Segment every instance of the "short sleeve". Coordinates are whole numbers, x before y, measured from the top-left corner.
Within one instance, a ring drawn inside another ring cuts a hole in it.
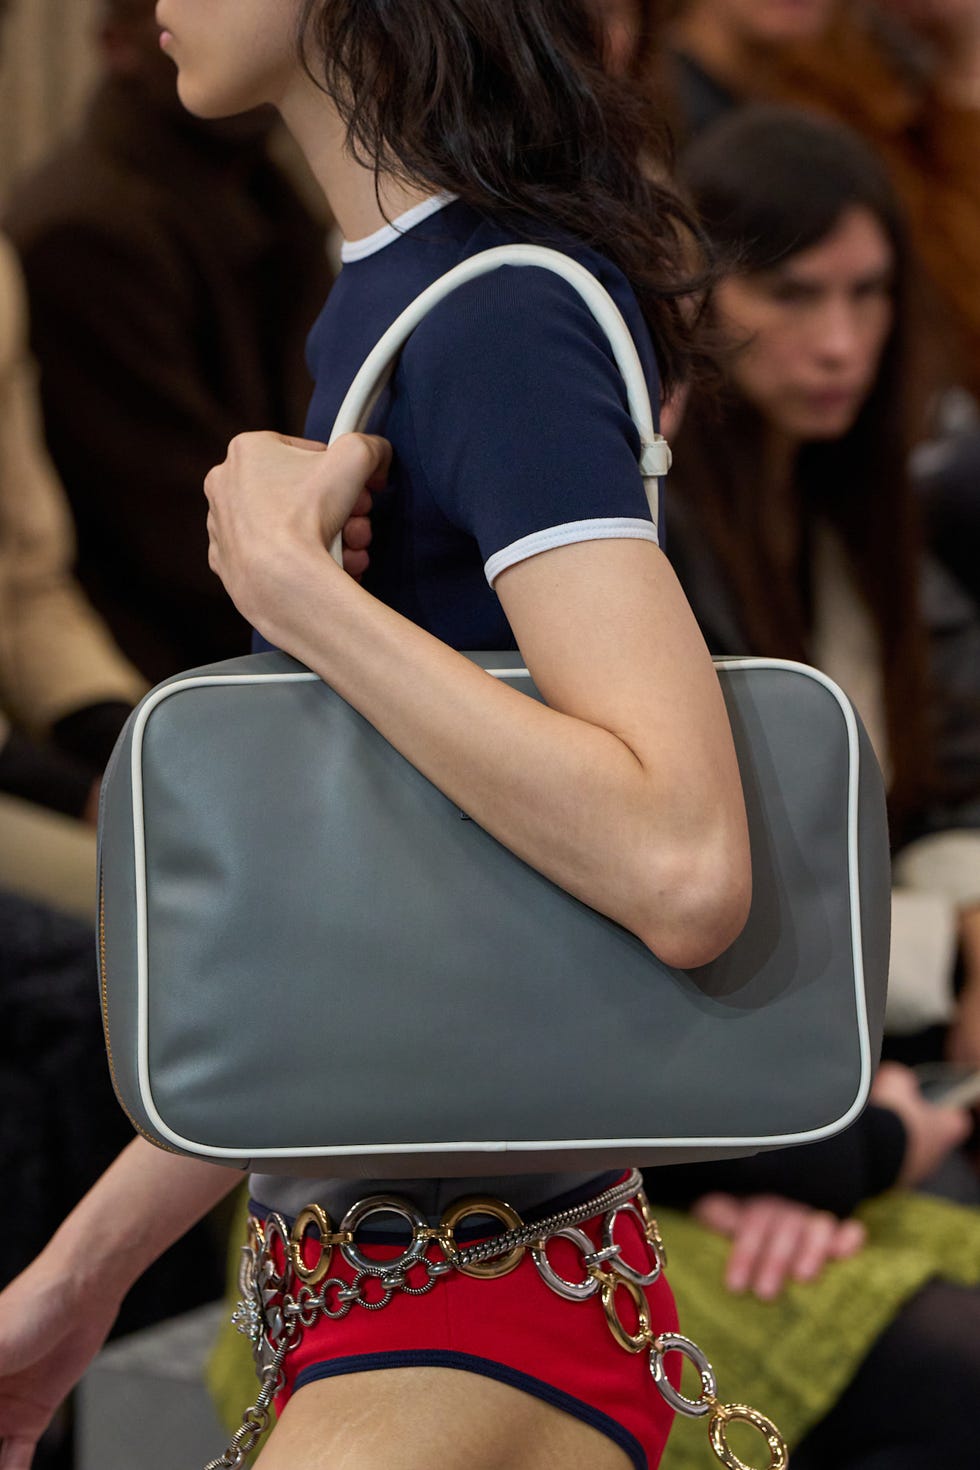
[[[575,289],[554,273],[540,268],[506,266],[466,284],[437,306],[419,327],[404,353],[404,379],[420,462],[433,498],[449,521],[476,539],[490,585],[508,567],[555,546],[595,539],[657,539],[638,463],[641,439],[629,413],[626,388],[606,336]],[[638,307],[624,282],[613,293],[640,347],[654,404],[657,400],[655,365]]]

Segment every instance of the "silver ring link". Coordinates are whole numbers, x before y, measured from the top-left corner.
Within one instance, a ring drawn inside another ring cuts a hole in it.
[[[712,1412],[717,1394],[717,1384],[712,1366],[703,1351],[691,1340],[679,1334],[662,1334],[650,1351],[649,1365],[651,1374],[662,1397],[677,1412],[690,1418],[700,1418]],[[691,1362],[700,1374],[702,1386],[702,1397],[696,1400],[690,1399],[675,1389],[666,1374],[665,1361],[666,1354],[673,1351],[679,1352]]]
[[[567,1227],[554,1232],[544,1240],[530,1247],[532,1258],[545,1283],[557,1294],[569,1300],[584,1301],[595,1295],[600,1289],[600,1281],[588,1272],[582,1282],[571,1282],[559,1275],[552,1266],[547,1254],[548,1244],[555,1239],[562,1238],[571,1241],[586,1258],[593,1253],[593,1243],[582,1230],[572,1227]]]
[[[352,1269],[364,1276],[388,1276],[400,1272],[406,1272],[423,1257],[428,1243],[424,1233],[428,1227],[428,1222],[418,1209],[407,1200],[396,1196],[373,1196],[354,1205],[342,1219],[340,1233],[354,1235],[359,1225],[374,1214],[393,1214],[407,1221],[413,1230],[413,1239],[406,1249],[394,1260],[378,1261],[366,1256],[352,1241],[341,1244],[341,1253]]]
[[[654,1255],[655,1264],[651,1271],[644,1273],[629,1265],[623,1258],[621,1247],[616,1260],[611,1261],[611,1269],[625,1279],[640,1287],[647,1287],[653,1285],[661,1275],[663,1267],[660,1259],[653,1247],[649,1246]],[[607,1250],[615,1247],[615,1230],[617,1221],[620,1215],[629,1214],[635,1218],[638,1224],[642,1238],[646,1244],[646,1223],[640,1210],[631,1201],[616,1207],[607,1214],[603,1224],[602,1233],[603,1245]]]

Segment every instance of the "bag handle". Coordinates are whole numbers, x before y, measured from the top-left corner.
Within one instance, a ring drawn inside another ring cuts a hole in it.
[[[620,310],[603,285],[583,266],[560,252],[537,245],[514,244],[491,248],[459,264],[423,291],[399,316],[380,339],[359,370],[340,408],[329,440],[331,444],[344,433],[362,431],[393,372],[400,353],[413,331],[435,306],[463,284],[503,266],[543,267],[560,276],[576,289],[607,336],[627,388],[629,409],[641,439],[640,469],[655,530],[659,522],[659,480],[670,468],[672,454],[666,440],[655,430],[648,388],[635,344]],[[338,535],[330,551],[342,565],[341,539]]]

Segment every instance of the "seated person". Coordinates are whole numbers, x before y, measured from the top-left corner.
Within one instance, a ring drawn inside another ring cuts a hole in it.
[[[814,663],[842,683],[865,719],[886,772],[898,855],[890,1021],[905,1032],[935,1022],[926,1036],[891,1038],[891,1048],[938,1047],[975,1066],[980,1062],[978,919],[980,844],[975,831],[980,751],[978,626],[972,606],[917,546],[902,415],[907,266],[900,211],[879,165],[859,141],[834,125],[781,109],[747,108],[705,133],[684,158],[684,174],[723,264],[712,310],[725,350],[721,398],[697,387],[674,439],[674,468],[668,483],[666,547],[713,652],[784,656]],[[824,1144],[735,1162],[647,1172],[650,1199],[691,1207],[693,1221],[733,1241],[729,1254],[692,1233],[670,1276],[690,1332],[713,1343],[718,1371],[741,1373],[739,1393],[776,1404],[799,1470],[899,1470],[928,1462],[967,1469],[975,1452],[955,1397],[980,1383],[980,1221],[977,1211],[884,1189],[921,1183],[963,1144],[971,1124],[965,1114],[924,1103],[908,1070],[888,1062],[876,1078],[872,1108],[847,1133]],[[912,1360],[927,1362],[951,1415],[919,1414]],[[767,1305],[719,1296],[721,1274],[732,1292],[753,1288]],[[957,947],[965,984],[957,999],[952,982]],[[900,1423],[875,1405],[902,1402]],[[671,1237],[682,1238],[685,1226],[668,1215]],[[689,1269],[701,1244],[701,1274]]]
[[[301,430],[310,386],[303,359],[304,336],[321,306],[329,277],[321,228],[269,152],[271,113],[206,124],[190,117],[178,104],[173,66],[160,51],[153,0],[104,0],[101,36],[104,74],[79,135],[14,192],[7,223],[22,260],[30,294],[33,347],[40,364],[47,440],[72,506],[78,533],[80,580],[121,647],[151,683],[191,666],[248,651],[249,633],[209,566],[200,486],[239,431],[273,426],[287,433]]]
[[[900,209],[879,164],[859,140],[833,124],[786,110],[761,107],[732,115],[691,147],[684,169],[709,233],[729,266],[716,290],[715,316],[731,345],[724,362],[725,390],[720,408],[695,391],[676,441],[669,507],[671,557],[713,652],[756,653],[811,662],[841,683],[861,713],[887,777],[896,868],[889,1029],[906,1035],[938,1027],[952,1056],[980,1065],[980,625],[973,604],[918,544],[913,496],[906,470],[907,251]],[[964,982],[957,999],[952,984],[958,957]]]
[[[0,844],[5,881],[21,881],[27,869],[36,875],[30,891],[45,891],[56,904],[78,888],[73,870],[82,863],[89,912],[94,890],[94,856],[90,845],[62,833],[54,818],[36,820],[23,802],[95,826],[99,778],[123,723],[146,687],[139,673],[124,659],[72,576],[73,536],[69,512],[60,486],[44,450],[37,408],[35,374],[27,354],[24,294],[14,251],[0,238],[0,600],[0,793],[19,802],[0,805]]]
[[[980,175],[975,164],[980,144],[980,12],[975,0],[885,0],[857,5],[834,0],[804,0],[791,6],[779,0],[684,0],[669,31],[671,51],[670,73],[678,100],[682,134],[694,135],[733,107],[754,100],[786,102],[814,108],[855,128],[879,153],[906,210],[911,238],[931,294],[923,315],[930,332],[930,357],[921,367],[934,390],[961,385],[980,399]]]

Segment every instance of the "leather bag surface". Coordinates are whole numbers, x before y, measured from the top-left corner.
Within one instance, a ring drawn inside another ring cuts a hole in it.
[[[116,1092],[137,1128],[163,1148],[261,1172],[407,1178],[617,1166],[730,1156],[832,1136],[865,1107],[881,1038],[889,945],[890,873],[883,783],[866,732],[840,688],[807,666],[757,658],[715,661],[735,739],[749,819],[755,896],[744,933],[715,963],[689,973],[664,965],[632,935],[569,895],[513,855],[442,794],[315,674],[283,654],[267,652],[184,673],[151,691],[129,720],[103,781],[99,865],[99,954],[106,1038]],[[656,485],[670,458],[654,428],[641,368],[617,307],[585,270],[554,252],[516,245],[473,258],[427,291],[384,337],[351,388],[333,436],[363,425],[408,334],[437,299],[481,270],[528,265],[556,270],[580,290],[610,334],[644,446],[641,466],[656,519]],[[517,654],[468,655],[531,698],[539,697]]]

